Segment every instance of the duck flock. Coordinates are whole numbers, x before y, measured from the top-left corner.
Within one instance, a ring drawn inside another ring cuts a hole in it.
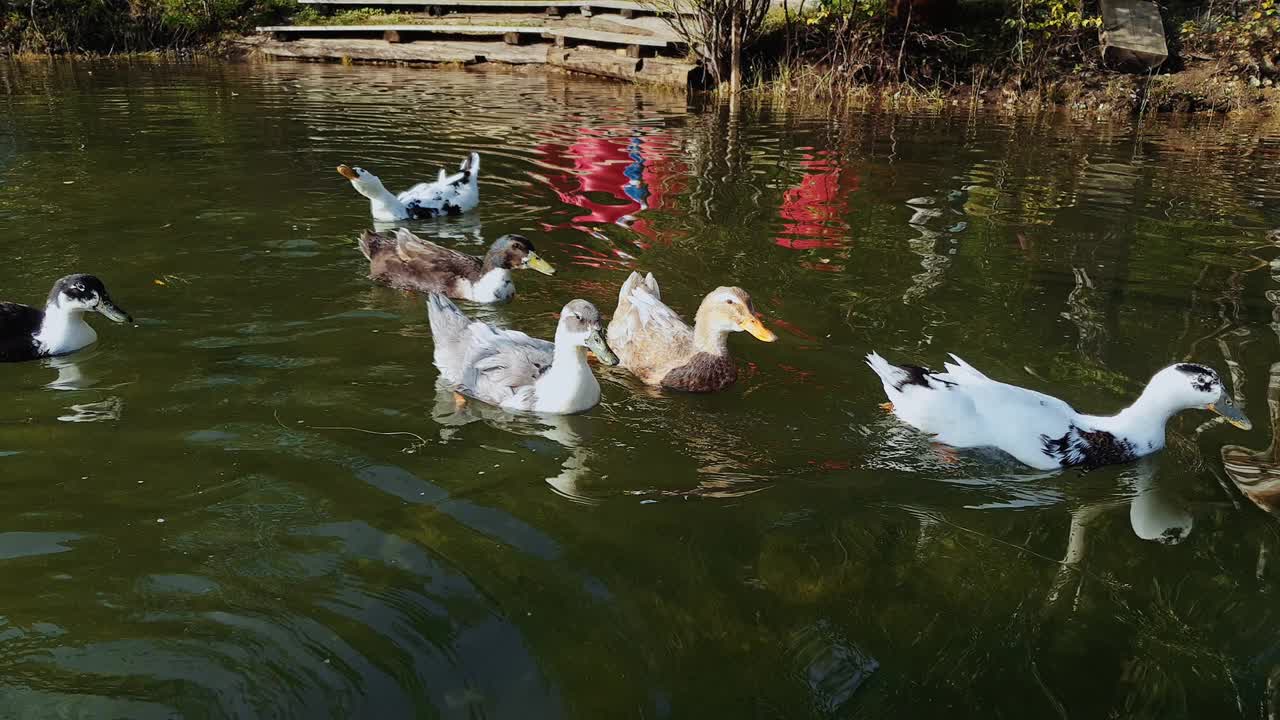
[[[588,357],[625,369],[645,384],[683,392],[721,392],[735,383],[738,370],[727,345],[730,334],[745,331],[764,343],[778,339],[756,316],[749,293],[738,287],[718,287],[708,293],[696,311],[692,327],[663,301],[654,275],[633,272],[620,288],[617,305],[608,323],[593,303],[575,298],[563,306],[553,341],[470,319],[452,300],[499,304],[515,298],[513,271],[531,269],[550,276],[556,272],[526,237],[511,234],[498,238],[481,258],[430,242],[401,227],[391,232],[364,231],[357,244],[370,264],[370,278],[379,284],[424,294],[434,345],[434,362],[443,380],[459,394],[511,410],[552,414],[581,413],[594,407],[602,396]],[[929,436],[944,454],[951,448],[995,448],[1032,467],[1044,470],[1076,466],[1088,468],[1129,461],[1164,448],[1166,421],[1182,410],[1203,409],[1218,413],[1242,430],[1252,427],[1213,368],[1191,363],[1176,364],[1156,372],[1136,402],[1113,416],[1084,415],[1056,397],[993,380],[952,354],[941,373],[916,365],[893,365],[873,351],[865,359],[883,385],[888,401],[880,407]],[[93,275],[73,274],[56,281],[42,309],[17,303],[0,303],[0,363],[71,354],[95,342],[98,335],[84,318],[96,312],[118,323],[132,320],[112,299],[102,281]],[[471,153],[454,174],[441,169],[437,181],[419,184],[395,196],[375,175],[361,168],[338,165],[337,170],[369,203],[374,221],[393,222],[467,213],[479,205],[479,154]]]

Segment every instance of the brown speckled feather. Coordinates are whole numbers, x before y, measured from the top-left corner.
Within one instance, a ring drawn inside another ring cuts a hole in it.
[[[704,352],[698,352],[686,364],[671,370],[662,378],[661,385],[670,389],[691,392],[710,392],[720,390],[734,383],[737,378],[737,367],[732,358],[726,355],[719,356]]]
[[[482,274],[482,259],[423,240],[405,240],[380,233],[366,231],[360,239],[361,250],[370,261],[370,278],[376,282],[396,288],[426,293],[437,292],[453,298],[465,297],[457,286],[459,280],[476,281]]]

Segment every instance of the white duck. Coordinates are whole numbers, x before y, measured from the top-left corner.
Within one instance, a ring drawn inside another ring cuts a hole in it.
[[[459,172],[451,175],[441,168],[438,180],[432,183],[420,183],[396,195],[387,190],[377,176],[359,167],[339,165],[336,172],[349,180],[357,192],[369,198],[373,220],[381,222],[391,222],[414,219],[428,219],[446,215],[457,215],[474,209],[479,204],[478,176],[480,161],[479,154],[473,152],[461,163]]]
[[[592,303],[579,299],[569,302],[562,310],[554,343],[532,337],[522,332],[497,328],[482,322],[469,320],[444,294],[432,293],[428,300],[428,313],[435,346],[434,360],[443,380],[460,393],[507,409],[555,414],[572,414],[590,409],[600,401],[600,387],[588,363],[586,349],[590,349],[606,365],[617,365],[619,361],[604,340],[600,315]]]
[[[919,366],[893,366],[875,352],[867,355],[867,363],[881,379],[890,403],[886,405],[898,418],[933,437],[934,442],[958,448],[993,447],[1002,450],[1028,466],[1044,470],[1080,465],[1088,469],[1128,461],[1164,448],[1166,422],[1180,410],[1202,408],[1217,412],[1241,429],[1250,429],[1251,423],[1234,404],[1217,373],[1209,367],[1188,363],[1173,365],[1155,374],[1140,397],[1130,406],[1113,416],[1082,415],[1058,398],[992,380],[954,355],[941,374]]]

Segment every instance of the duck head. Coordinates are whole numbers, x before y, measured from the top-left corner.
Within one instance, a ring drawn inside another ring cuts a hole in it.
[[[1216,371],[1206,366],[1192,363],[1180,363],[1161,370],[1152,378],[1143,394],[1158,400],[1172,411],[1201,408],[1220,414],[1237,428],[1247,430],[1252,428],[1251,422],[1234,402]]]
[[[595,306],[586,300],[575,299],[564,306],[561,313],[555,341],[556,346],[583,347],[591,350],[602,363],[611,366],[619,365],[619,359],[609,347],[604,339],[603,324],[601,317]]]
[[[113,302],[101,280],[95,276],[86,274],[73,274],[59,279],[54,285],[48,297],[46,311],[57,310],[68,313],[83,312],[97,312],[116,322],[132,322],[131,316]]]
[[[388,192],[378,177],[370,172],[359,167],[351,167],[344,164],[337,166],[337,172],[350,181],[353,187],[361,194],[371,199],[379,198]]]
[[[501,237],[495,241],[486,255],[485,262],[486,269],[498,268],[513,269],[532,269],[549,276],[555,273],[554,267],[536,253],[532,242],[523,236],[514,234],[508,234]]]
[[[739,287],[721,287],[717,288],[706,296],[699,308],[696,322],[714,333],[729,333],[745,331],[763,342],[774,342],[778,337],[764,326],[756,315],[749,294]]]

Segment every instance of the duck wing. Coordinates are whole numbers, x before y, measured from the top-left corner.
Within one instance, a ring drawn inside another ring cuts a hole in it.
[[[1042,393],[993,380],[955,356],[945,366],[945,372],[935,372],[919,366],[892,366],[875,352],[867,357],[868,365],[880,376],[894,412],[900,419],[929,434],[938,442],[956,447],[997,447],[1026,464],[1043,469],[1060,468],[1062,457],[1051,448],[1053,442],[1078,432],[1078,414],[1064,401]]]
[[[432,292],[451,293],[457,280],[462,279],[473,281],[480,277],[482,269],[482,259],[422,239],[406,229],[399,228],[392,242],[382,244],[378,251],[381,255],[371,257],[375,274],[383,281],[394,286],[411,287]]]
[[[660,339],[683,341],[692,339],[693,330],[675,311],[661,301],[657,283],[651,274],[645,277],[633,272],[620,291],[618,307],[608,327],[608,339],[612,347],[615,342],[620,346],[643,340],[652,341]]]
[[[463,377],[460,386],[464,393],[498,405],[532,408],[534,398],[535,383],[552,365],[554,353],[554,343],[532,337],[522,332],[495,328],[484,323],[473,323],[470,328],[471,334]]]
[[[444,295],[439,293],[430,293],[427,302],[428,316],[434,344],[433,360],[442,377],[447,383],[456,384],[461,381],[464,372],[473,322],[450,300]]]
[[[437,181],[430,183],[420,183],[399,194],[398,198],[410,211],[415,218],[429,218],[466,212],[477,206],[479,201],[478,184],[479,157],[477,153],[472,153],[461,164],[459,172],[447,176],[443,171]]]
[[[0,302],[0,362],[31,359],[35,353],[35,342],[33,337],[39,330],[43,322],[44,312],[34,307],[15,303]]]

